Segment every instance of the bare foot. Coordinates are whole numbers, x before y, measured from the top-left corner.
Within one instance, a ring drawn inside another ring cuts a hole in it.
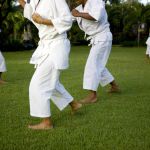
[[[150,57],[147,53],[146,55],[146,57],[149,61]]]
[[[108,92],[109,93],[120,93],[121,91],[119,87],[117,86],[112,86]]]
[[[43,130],[52,129],[53,127],[51,118],[43,118],[42,122],[38,124],[33,125],[29,125],[28,128],[35,130]]]
[[[146,55],[146,60],[149,64],[150,62],[150,56],[148,55]]]
[[[41,123],[34,125],[29,125],[28,127],[29,129],[38,130],[42,130],[53,129],[53,125],[43,123],[42,121]]]
[[[82,107],[82,104],[76,101],[72,101],[70,104],[72,110],[72,114],[73,114],[77,111]]]
[[[80,103],[85,104],[96,103],[97,101],[97,96],[95,95],[90,95],[88,96],[82,100],[81,99]]]

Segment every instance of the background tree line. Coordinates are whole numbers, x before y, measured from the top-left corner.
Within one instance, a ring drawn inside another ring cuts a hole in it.
[[[141,39],[139,44],[144,45],[147,37],[148,37],[150,25],[150,3],[145,6],[137,1],[138,0],[129,0],[126,2],[122,2],[119,0],[113,0],[108,4],[105,5],[107,10],[110,26],[110,28],[113,34],[113,44],[119,44],[125,46],[136,46],[139,38]],[[22,10],[20,6],[16,6],[16,0],[0,0],[0,48],[3,50],[16,50],[23,49],[23,34],[28,31],[26,30],[28,29],[31,34],[34,39],[31,38],[32,42],[33,43],[37,43],[38,39],[37,33],[38,35],[37,29],[28,20],[24,18],[22,14]],[[75,44],[85,44],[86,42],[84,39],[84,33],[79,29],[77,24],[75,23],[74,22],[72,29],[68,33],[72,43]],[[68,6],[69,4],[70,9],[73,9],[76,5],[73,0],[67,0]],[[109,1],[106,0],[106,4]],[[27,28],[28,25],[31,28]]]

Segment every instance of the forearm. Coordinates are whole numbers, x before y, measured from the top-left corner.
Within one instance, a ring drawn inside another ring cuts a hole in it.
[[[53,26],[53,24],[51,20],[42,18],[41,24],[49,26]]]
[[[24,0],[18,0],[18,1],[23,8],[24,8],[24,7],[26,3]]]
[[[91,16],[87,13],[85,13],[79,12],[79,17],[89,20],[97,21],[96,20],[96,19]]]
[[[49,26],[53,26],[53,24],[51,20],[41,17],[38,13],[34,13],[32,16],[33,21],[39,24],[41,24]]]

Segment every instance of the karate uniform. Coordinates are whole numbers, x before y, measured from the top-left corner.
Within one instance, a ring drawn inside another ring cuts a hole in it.
[[[80,12],[89,13],[89,15],[93,17],[96,21],[89,20],[79,17],[76,18],[79,26],[81,30],[82,30],[89,36],[86,40],[90,40],[90,45],[92,45],[86,64],[84,72],[83,87],[85,89],[96,91],[99,85],[104,86],[108,84],[114,80],[114,78],[111,74],[106,67],[105,67],[111,51],[112,43],[112,35],[109,28],[109,24],[107,18],[107,14],[105,8],[105,3],[101,0],[87,0],[87,1],[84,7],[80,5],[75,9],[79,11]]]
[[[146,42],[147,46],[146,55],[149,55],[150,58],[150,36],[149,36]]]
[[[56,106],[62,111],[74,98],[67,92],[63,86],[59,81],[60,71],[68,68],[69,64],[70,42],[67,38],[66,31],[70,29],[72,25],[72,18],[68,7],[65,0],[40,0],[39,4],[37,0],[31,0],[31,4],[26,4],[24,10],[24,16],[33,22],[38,29],[39,33],[40,40],[37,48],[31,58],[30,63],[36,65],[36,70],[31,80],[29,88],[30,110],[31,116],[39,117],[43,118],[51,116],[50,105],[50,100],[53,101]],[[32,19],[30,14],[28,12],[32,14],[35,12],[42,16],[43,18],[50,19],[54,26],[49,26],[35,23]]]
[[[6,67],[5,60],[0,50],[0,72],[6,72]]]

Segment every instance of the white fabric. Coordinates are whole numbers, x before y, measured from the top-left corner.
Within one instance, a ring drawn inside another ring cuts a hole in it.
[[[96,44],[93,44],[88,57],[86,64],[84,73],[83,88],[86,89],[90,90],[97,91],[97,89],[99,85],[104,86],[108,84],[114,80],[114,78],[111,74],[106,67],[105,67],[110,54],[112,43],[111,41],[103,41],[105,42],[100,42]]]
[[[0,50],[0,72],[6,72],[6,67],[5,60]]]
[[[105,9],[105,3],[101,0],[87,0],[87,1],[84,7],[80,4],[76,9],[80,12],[82,12],[87,13],[94,18],[95,18],[96,21],[89,20],[79,17],[76,18],[79,26],[81,30],[82,30],[89,36],[86,40],[90,40],[90,45],[92,45],[86,64],[84,72],[83,87],[85,89],[96,91],[99,85],[104,86],[108,84],[114,80],[114,78],[105,66],[108,60],[108,58],[110,54],[112,43],[112,35],[109,28],[107,13]]]
[[[150,45],[147,45],[146,54],[147,56],[148,54],[150,58]]]
[[[37,65],[41,63],[48,55],[54,56],[53,58],[54,64],[57,64],[55,69],[66,69],[68,66],[68,58],[70,50],[70,45],[68,40],[67,42],[67,38],[66,31],[67,31],[71,28],[72,24],[72,19],[71,14],[65,0],[49,0],[51,1],[40,0],[39,4],[38,3],[39,0],[31,0],[30,4],[26,4],[26,5],[24,9],[24,15],[29,12],[25,12],[28,11],[29,7],[26,7],[27,5],[31,7],[33,11],[32,14],[35,12],[39,14],[44,18],[49,19],[51,20],[54,26],[49,26],[35,23],[31,18],[31,20],[39,30],[39,34],[40,40],[39,45],[36,50],[31,59],[30,63]],[[32,17],[27,17],[30,18]]]
[[[44,18],[49,19],[52,21],[54,26],[41,25],[36,23],[31,19],[32,22],[36,25],[39,30],[39,35],[40,39],[51,39],[55,38],[56,35],[61,34],[62,34],[70,29],[72,25],[72,19],[70,11],[67,5],[65,0],[49,0],[51,1],[40,0],[39,4],[38,3],[39,0],[31,0],[30,4],[26,4],[26,5],[30,5],[32,8],[33,12],[32,15],[35,12],[39,14]],[[25,6],[24,10],[24,14],[27,13],[29,7],[27,7]],[[31,18],[30,16],[29,18]]]
[[[69,60],[70,46],[70,42],[69,40],[65,38],[63,39],[60,37],[56,38],[52,40],[41,40],[40,39],[39,44],[30,61],[31,65],[32,64],[40,65],[49,55],[51,59],[51,62],[52,60],[56,69],[67,69],[69,66]]]
[[[148,54],[150,58],[150,36],[149,36],[146,42],[147,46],[146,53],[147,56]]]
[[[90,36],[86,39],[89,40],[90,40],[90,44],[88,45],[97,44],[99,42],[106,42],[107,41],[112,42],[112,33],[110,32],[105,32],[104,34],[103,32],[103,36],[101,33],[97,34],[94,36]],[[102,39],[103,37],[103,41]],[[105,37],[105,38],[104,39],[104,37]]]
[[[30,83],[29,91],[30,103],[30,112],[31,116],[45,118],[45,117],[49,117],[51,116],[50,105],[50,101],[54,101],[52,102],[61,110],[63,110],[73,99],[73,97],[67,92],[63,86],[59,81],[60,71],[56,69],[55,68],[53,62],[52,62],[50,57],[48,56],[44,62],[40,65],[37,68],[34,74]]]
[[[24,10],[23,14],[24,12],[24,17],[30,20],[32,20],[33,9],[30,4],[27,3],[25,6]]]
[[[146,42],[146,44],[150,46],[150,38],[149,36]]]
[[[105,9],[105,3],[101,0],[87,0],[86,5],[85,3],[84,9],[82,5],[77,6],[79,7],[74,8],[80,12],[89,13],[92,17],[96,19],[96,21],[93,21],[89,20],[79,17],[76,18],[80,28],[88,35],[94,37],[98,34],[99,39],[97,40],[101,41],[105,41],[112,40],[112,36],[108,37],[105,33],[110,31],[109,26],[108,20],[107,13]]]

